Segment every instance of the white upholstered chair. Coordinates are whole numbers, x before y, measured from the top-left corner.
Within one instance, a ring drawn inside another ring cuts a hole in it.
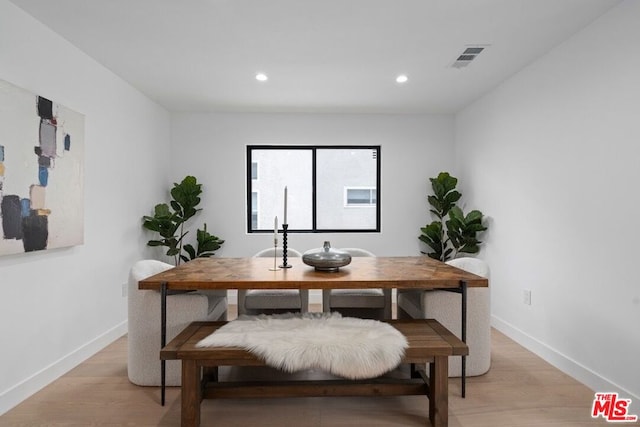
[[[309,290],[285,289],[238,289],[238,314],[269,314],[287,312],[308,312],[309,300]],[[253,257],[274,257],[274,253],[278,260],[278,265],[280,265],[283,254],[282,248],[267,248],[256,253]],[[294,249],[288,248],[287,253],[288,257],[301,257],[301,253]]]
[[[378,319],[391,319],[392,315],[391,307],[392,303],[391,293],[392,289],[380,289],[373,288],[369,289],[327,289],[323,290],[323,311],[328,312],[335,311],[339,312],[344,316]],[[369,251],[358,248],[340,248],[340,250],[348,253],[353,257],[374,257],[375,255]]]
[[[466,342],[469,347],[469,354],[466,358],[466,376],[477,376],[485,373],[489,370],[491,361],[490,310],[490,292],[488,287],[482,288],[469,287],[467,291],[467,338]],[[404,291],[397,294],[398,318],[434,318],[457,336],[461,338],[461,294],[445,291],[436,290],[432,291]],[[487,264],[480,259],[468,257],[463,257],[447,261],[447,264],[488,279],[490,272]],[[461,362],[461,357],[450,357],[449,364],[449,377],[458,377],[462,375]]]
[[[128,377],[133,384],[144,386],[161,386],[161,374],[159,353],[161,348],[161,298],[159,290],[138,290],[138,281],[172,268],[172,265],[155,260],[142,260],[135,263],[130,270],[128,282]],[[167,343],[192,322],[200,320],[225,320],[227,312],[227,296],[205,295],[194,291],[167,296]],[[181,386],[181,367],[179,361],[166,361],[166,386]]]

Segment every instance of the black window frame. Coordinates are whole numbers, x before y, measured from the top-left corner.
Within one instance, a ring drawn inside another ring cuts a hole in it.
[[[246,150],[246,223],[247,233],[251,234],[258,233],[273,233],[273,229],[259,229],[253,230],[251,216],[252,201],[251,197],[252,189],[252,150],[304,150],[311,151],[312,155],[312,229],[288,229],[288,233],[379,233],[381,229],[381,146],[379,145],[247,145]],[[316,169],[317,165],[317,151],[324,149],[366,149],[375,150],[376,170],[376,224],[375,228],[369,229],[318,229],[317,224],[317,208],[316,185],[317,173]]]

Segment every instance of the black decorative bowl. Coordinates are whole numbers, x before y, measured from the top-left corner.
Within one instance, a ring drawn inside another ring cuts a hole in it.
[[[316,271],[337,272],[339,268],[350,264],[351,260],[351,256],[349,253],[331,248],[330,243],[331,242],[325,241],[323,248],[312,249],[304,253],[301,260],[306,264],[314,267]]]

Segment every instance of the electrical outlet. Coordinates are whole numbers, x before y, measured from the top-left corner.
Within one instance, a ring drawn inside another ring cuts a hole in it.
[[[121,290],[122,297],[127,297],[128,295],[128,284],[123,282]]]
[[[523,303],[526,305],[531,305],[531,290],[525,289],[523,291]]]

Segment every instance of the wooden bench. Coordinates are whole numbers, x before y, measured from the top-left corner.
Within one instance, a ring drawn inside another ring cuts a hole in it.
[[[182,360],[181,417],[183,427],[200,426],[200,403],[203,398],[246,398],[336,396],[375,396],[426,395],[429,399],[429,418],[433,427],[448,426],[448,357],[452,355],[468,355],[468,347],[453,334],[433,319],[388,320],[388,322],[407,337],[409,346],[401,363],[412,364],[412,378],[396,379],[382,377],[363,381],[340,380],[245,382],[219,382],[217,372],[218,366],[265,366],[263,362],[244,349],[233,347],[216,347],[198,348],[194,345],[227,322],[193,322],[160,351],[161,360]],[[415,369],[415,365],[429,363],[429,376],[421,369]]]

